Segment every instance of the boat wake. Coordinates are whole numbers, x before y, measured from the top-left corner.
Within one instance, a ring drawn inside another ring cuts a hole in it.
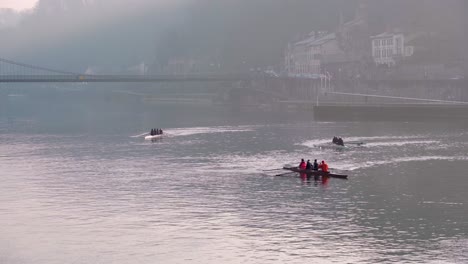
[[[413,136],[415,137],[351,137],[347,138],[344,142],[346,147],[367,147],[365,148],[374,147],[396,147],[408,145],[434,145],[442,143],[437,140],[426,140],[419,137]],[[338,147],[340,146],[333,145],[329,139],[317,139],[313,140],[309,140],[302,143],[296,144],[297,145],[303,146],[311,148],[324,147]],[[346,142],[362,142],[362,144],[346,144]]]
[[[416,156],[412,157],[408,157],[392,158],[386,160],[372,161],[363,162],[349,163],[340,163],[333,167],[342,170],[355,171],[355,170],[368,168],[391,164],[394,165],[400,163],[408,162],[431,161],[435,160],[450,161],[468,161],[468,156]]]
[[[132,138],[136,138],[143,137],[147,135],[149,135],[149,133],[147,132],[143,133],[138,135],[130,136]]]
[[[164,132],[173,136],[187,136],[199,134],[223,133],[230,132],[246,132],[253,131],[253,129],[249,127],[243,127],[225,126],[222,126],[218,127],[200,127],[184,128],[180,128],[164,130],[166,131]]]
[[[305,146],[310,148],[314,148],[322,146],[328,144],[332,144],[331,141],[331,139],[317,139],[315,140],[309,140],[302,143],[296,145],[298,145]]]
[[[246,132],[253,131],[253,128],[249,127],[219,126],[221,127],[202,127],[182,128],[164,129],[164,136],[167,137],[184,136],[188,136],[200,134],[225,133],[230,132]],[[136,135],[129,136],[132,138],[139,138],[148,136],[150,132],[147,132]]]
[[[429,140],[410,140],[408,141],[400,141],[380,142],[370,142],[365,144],[366,147],[372,147],[391,146],[396,146],[415,145],[422,145],[439,144],[440,142],[441,141]]]
[[[427,136],[423,135],[411,135],[409,136],[379,136],[359,137],[344,137],[345,143],[347,142],[345,141],[368,141],[387,140],[406,140],[427,138]]]

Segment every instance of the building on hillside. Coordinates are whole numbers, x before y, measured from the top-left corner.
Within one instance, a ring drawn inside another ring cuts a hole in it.
[[[288,77],[300,77],[319,78],[321,74],[326,74],[322,71],[321,62],[326,56],[340,54],[342,53],[339,46],[335,33],[328,34],[324,32],[315,33],[313,32],[305,39],[288,45],[285,58],[285,66]]]
[[[372,61],[370,51],[368,23],[368,0],[359,0],[358,7],[354,19],[345,23],[342,15],[340,15],[339,26],[335,33],[315,32],[310,33],[307,37],[302,40],[289,45],[285,57],[285,68],[288,76],[314,76],[320,74],[325,74],[334,78],[355,78],[365,71],[365,65]]]
[[[366,60],[369,56],[369,44],[368,40],[370,36],[369,31],[368,12],[369,14],[368,1],[370,0],[360,0],[357,7],[355,17],[351,20],[347,22],[344,22],[343,16],[344,15],[340,14],[340,19],[339,26],[336,33],[339,44],[341,49],[346,53],[348,58],[353,57],[353,60]]]
[[[135,75],[144,75],[148,74],[148,69],[149,69],[148,65],[145,64],[145,62],[142,62],[139,64],[128,67],[125,71],[127,73]]]
[[[383,65],[392,67],[388,70],[384,70],[385,78],[398,79],[458,79],[463,78],[463,61],[456,49],[452,49],[446,45],[446,41],[443,36],[436,32],[417,32],[412,34],[394,33],[383,33],[372,38],[374,61],[376,65]]]
[[[177,58],[174,58],[170,59],[167,65],[163,70],[165,74],[176,75],[181,75],[192,74],[196,72],[197,72],[197,66],[196,62],[192,59]]]
[[[389,67],[395,66],[398,60],[400,60],[403,58],[412,56],[414,52],[414,46],[405,45],[409,39],[405,39],[405,35],[402,33],[392,33],[387,32],[371,37],[372,49],[372,56],[376,65],[385,65]]]
[[[312,51],[310,48],[310,44],[316,40],[316,32],[312,32],[301,40],[297,42],[288,44],[285,56],[285,70],[287,75],[291,77],[306,76],[306,75],[319,74],[320,72],[320,68],[319,61],[312,56]]]

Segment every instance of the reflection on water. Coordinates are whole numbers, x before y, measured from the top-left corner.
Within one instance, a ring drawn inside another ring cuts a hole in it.
[[[103,110],[95,115],[78,114],[76,129],[71,131],[55,123],[70,116],[67,110],[50,117],[40,112],[9,121],[0,118],[0,169],[2,176],[0,191],[0,263],[240,263],[375,263],[380,262],[463,263],[468,261],[466,250],[468,223],[466,219],[468,182],[465,171],[467,160],[465,143],[468,137],[463,127],[441,128],[436,125],[385,123],[316,123],[301,116],[282,116],[273,118],[268,114],[255,113],[245,116],[209,109],[165,105],[164,111],[159,105],[154,109],[140,108],[118,116]],[[335,170],[340,169],[350,175],[350,180],[289,177],[275,177],[283,171],[268,171],[289,164],[296,164],[301,159],[325,159]],[[314,147],[318,143],[327,141],[335,134],[345,139],[366,141],[366,146],[339,151]],[[155,144],[140,137],[146,128],[155,126],[166,128],[168,136]],[[150,113],[170,113],[184,111],[185,118],[180,120]]]

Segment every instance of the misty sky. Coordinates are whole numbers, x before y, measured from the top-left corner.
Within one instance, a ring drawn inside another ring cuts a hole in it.
[[[299,39],[312,31],[337,31],[342,13],[345,22],[354,18],[358,4],[357,0],[133,0],[41,0],[34,11],[23,14],[4,13],[5,28],[0,29],[0,57],[75,72],[83,72],[90,68],[96,68],[106,72],[118,71],[141,63],[165,66],[171,59],[195,60],[201,65],[222,65],[223,70],[230,71],[269,66],[281,66],[285,49],[289,42]],[[464,34],[463,20],[465,13],[461,5],[466,0],[375,0],[369,1],[369,34],[373,35],[396,28],[409,32],[437,32],[438,41],[433,46],[445,47],[431,53],[448,60],[461,58],[459,50],[466,51],[461,38]],[[33,7],[38,0],[0,0],[0,7],[21,8]],[[66,9],[55,3],[65,3]]]
[[[20,10],[30,8],[32,8],[34,5],[38,0],[0,0],[0,8],[11,8],[16,10]]]

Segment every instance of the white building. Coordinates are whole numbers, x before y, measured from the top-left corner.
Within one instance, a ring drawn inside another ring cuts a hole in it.
[[[285,59],[285,66],[288,76],[301,76],[309,74],[315,74],[319,73],[319,62],[311,58],[311,52],[309,46],[316,39],[314,31],[306,37],[306,38],[302,40],[288,45],[286,52]]]
[[[393,66],[396,64],[397,60],[406,57],[412,56],[414,52],[414,46],[405,46],[405,38],[404,34],[400,33],[390,33],[386,32],[381,34],[371,37],[372,43],[372,54],[374,61],[377,65],[382,65]]]
[[[319,78],[321,74],[323,74],[321,67],[322,60],[329,55],[341,54],[342,53],[337,40],[336,33],[329,34],[319,33],[317,36],[315,33],[311,33],[306,39],[289,45],[285,57],[285,66],[288,76],[293,77],[304,77]]]

